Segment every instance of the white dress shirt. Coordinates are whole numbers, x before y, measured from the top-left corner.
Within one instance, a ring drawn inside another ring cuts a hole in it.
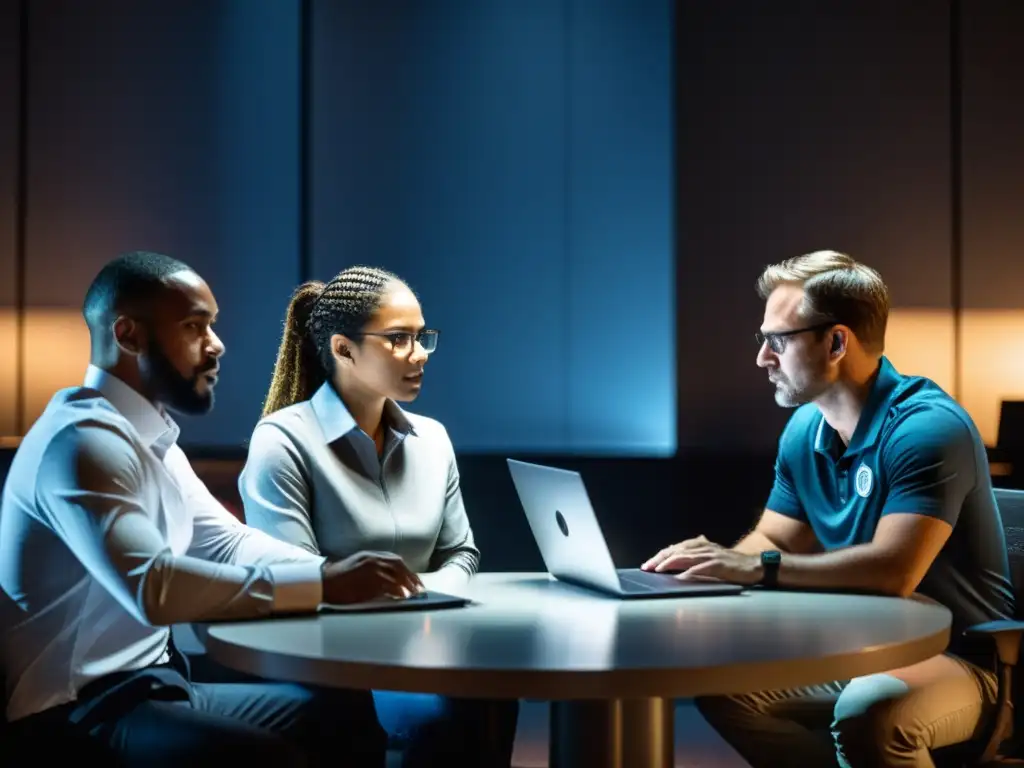
[[[78,691],[89,682],[114,672],[138,669],[168,660],[169,625],[212,619],[259,617],[273,612],[315,610],[322,600],[321,558],[241,524],[207,490],[176,443],[179,427],[162,411],[117,378],[90,365],[83,386],[59,391],[23,440],[13,460],[0,505],[0,651],[7,688],[7,717],[12,720],[76,699]]]
[[[390,399],[385,404],[386,445],[380,457],[373,439],[361,430],[330,383],[323,384],[312,398],[266,416],[255,428],[239,483],[247,523],[280,539],[338,560],[362,550],[390,551],[402,557],[408,568],[419,573],[427,589],[458,591],[477,570],[480,557],[463,502],[454,450],[445,428],[436,420],[406,412]]]

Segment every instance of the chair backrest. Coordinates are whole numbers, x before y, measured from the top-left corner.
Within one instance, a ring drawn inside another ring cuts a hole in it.
[[[1004,451],[1020,454],[1024,449],[1024,401],[1016,400],[1004,400],[1001,404],[996,447]]]
[[[1016,598],[1018,618],[1024,614],[1024,555],[1024,490],[995,489],[995,496],[1004,528],[1013,585]]]

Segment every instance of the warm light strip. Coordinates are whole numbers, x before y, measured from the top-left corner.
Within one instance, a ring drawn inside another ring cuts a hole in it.
[[[886,337],[886,354],[895,367],[903,374],[923,376],[930,378],[946,391],[952,393],[955,382],[954,333],[953,313],[948,310],[907,310],[893,309],[890,314]]]
[[[959,399],[975,421],[986,443],[994,445],[997,439],[1001,400],[1024,400],[1024,310],[983,311],[973,310],[964,313],[962,319],[962,342],[961,369],[962,391]]]
[[[1024,311],[983,311],[967,310],[962,315],[961,391],[958,399],[973,417],[985,442],[993,446],[997,439],[1000,402],[1004,399],[1024,399],[1024,356],[1020,352],[1024,342]],[[87,330],[78,311],[31,309],[25,317],[25,379],[32,384],[26,388],[24,423],[29,426],[41,413],[55,390],[79,384],[88,360],[89,341]],[[913,310],[895,309],[891,314],[887,339],[887,355],[902,373],[927,376],[951,393],[954,382],[954,328],[952,310]],[[15,428],[15,357],[10,342],[13,338],[13,311],[0,311],[0,434],[11,434]],[[13,438],[2,438],[0,445],[7,447]]]
[[[18,432],[17,412],[17,373],[18,359],[16,310],[9,308],[0,308],[0,435],[14,435]]]

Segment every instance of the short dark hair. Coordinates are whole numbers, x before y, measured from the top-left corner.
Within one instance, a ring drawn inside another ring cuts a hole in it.
[[[169,276],[183,272],[194,272],[189,266],[178,260],[162,254],[145,251],[134,251],[120,255],[106,264],[95,277],[86,293],[83,305],[83,316],[91,331],[110,323],[129,302],[136,304],[151,300],[165,287]]]
[[[336,334],[352,336],[360,332],[379,307],[388,288],[395,284],[406,285],[395,275],[378,267],[354,266],[344,270],[326,284],[316,281],[305,282],[297,288],[289,304],[282,338],[268,395],[264,405],[263,416],[310,398],[333,371],[334,360],[329,341]]]

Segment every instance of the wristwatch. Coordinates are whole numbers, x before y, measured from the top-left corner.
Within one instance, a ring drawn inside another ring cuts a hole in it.
[[[768,550],[761,553],[760,558],[763,571],[762,577],[760,583],[763,587],[773,588],[778,585],[778,572],[781,562],[781,552],[773,550]]]

